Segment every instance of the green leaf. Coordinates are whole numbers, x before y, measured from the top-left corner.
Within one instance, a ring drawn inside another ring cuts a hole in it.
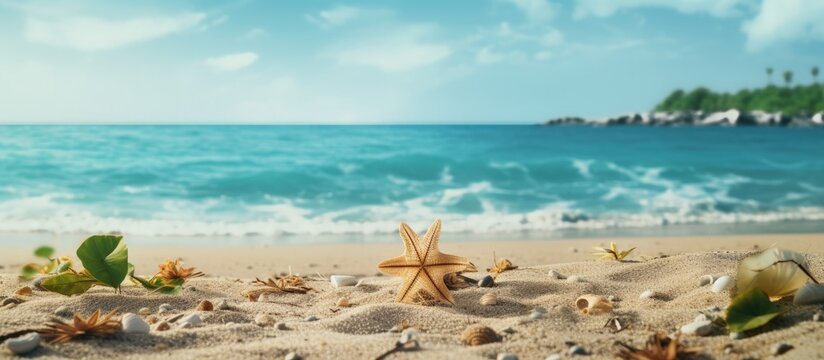
[[[34,250],[34,256],[46,259],[51,259],[55,252],[54,248],[53,248],[49,246],[41,246]]]
[[[39,269],[39,265],[35,264],[31,263],[33,264],[28,264],[24,265],[21,269],[21,278],[25,279],[26,280],[30,280],[40,273]]]
[[[782,313],[779,307],[770,301],[768,295],[763,291],[757,288],[755,288],[735,297],[730,305],[727,309],[727,315],[726,319],[728,329],[733,332],[741,332],[757,328],[763,326]]]
[[[85,240],[77,250],[77,256],[81,261],[85,269],[89,274],[103,283],[118,289],[128,273],[128,250],[126,244],[122,239],[122,236],[114,235],[95,235]]]
[[[40,283],[42,287],[49,291],[59,293],[63,295],[69,296],[81,294],[86,292],[94,285],[100,283],[95,279],[83,274],[66,273],[47,278]]]

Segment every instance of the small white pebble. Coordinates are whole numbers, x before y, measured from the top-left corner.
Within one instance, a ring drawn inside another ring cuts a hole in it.
[[[30,352],[36,349],[39,345],[42,339],[40,335],[36,332],[32,332],[20,336],[15,338],[11,338],[5,341],[5,346],[8,350],[14,354],[18,355],[22,355]]]
[[[742,339],[745,337],[743,333],[739,332],[730,332],[729,334],[729,338],[733,340],[737,340]]]
[[[405,344],[413,340],[417,337],[418,333],[418,331],[414,328],[408,328],[402,331],[400,336],[399,341],[401,344]]]
[[[148,323],[139,316],[135,314],[131,313],[126,313],[121,317],[122,329],[123,333],[132,334],[146,334],[150,332],[150,327]]]
[[[338,288],[350,286],[354,286],[357,284],[357,280],[354,276],[344,275],[330,275],[330,282],[333,287]]]
[[[302,359],[300,355],[299,355],[295,352],[291,352],[287,354],[284,359],[287,360],[300,360]]]
[[[545,314],[539,311],[533,310],[530,314],[529,316],[530,320],[537,320],[543,318],[544,315]]]
[[[547,360],[561,360],[562,358],[560,354],[551,354],[544,359]]]
[[[704,336],[708,335],[712,332],[713,328],[712,321],[708,320],[704,320],[702,321],[696,321],[689,324],[683,325],[680,329],[682,334],[691,335]]]
[[[179,326],[183,327],[187,324],[191,327],[196,327],[202,325],[202,320],[199,314],[195,313],[193,313],[186,316],[185,316],[178,321],[179,325]]]
[[[648,289],[641,293],[639,297],[641,299],[652,299],[656,297],[657,295],[657,293],[655,291],[651,290]]]
[[[571,356],[580,355],[585,355],[587,354],[586,350],[582,347],[577,345],[574,345],[569,348],[567,353]]]
[[[173,308],[170,304],[164,303],[165,304],[161,304],[158,308],[158,313],[162,314],[173,310]]]
[[[732,287],[734,283],[733,279],[729,276],[724,275],[720,277],[714,281],[710,290],[714,293],[720,293]]]
[[[230,305],[228,303],[226,299],[223,299],[219,301],[216,307],[219,310],[228,310],[230,309]]]
[[[304,318],[304,321],[309,322],[317,321],[318,319],[317,317],[313,315],[309,315]]]
[[[518,358],[517,354],[511,353],[499,353],[496,358],[496,360],[518,360]]]

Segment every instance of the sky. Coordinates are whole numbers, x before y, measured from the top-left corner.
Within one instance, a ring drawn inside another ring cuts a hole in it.
[[[824,0],[574,0],[322,1],[16,1],[0,0],[0,123],[323,123],[530,124],[561,116],[603,117],[647,111],[673,90],[704,86],[723,92],[766,84],[765,67],[794,71],[797,83],[811,82],[810,67],[824,65]]]

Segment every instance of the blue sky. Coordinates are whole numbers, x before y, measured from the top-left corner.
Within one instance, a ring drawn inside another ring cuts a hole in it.
[[[794,71],[798,82],[810,82],[809,68],[824,65],[824,0],[564,0],[334,1],[238,1],[234,2],[172,1],[111,2],[97,1],[0,1],[0,121],[19,123],[79,123],[535,123],[551,117],[574,115],[594,118],[648,110],[674,89],[703,86],[726,91],[765,84],[764,67]]]

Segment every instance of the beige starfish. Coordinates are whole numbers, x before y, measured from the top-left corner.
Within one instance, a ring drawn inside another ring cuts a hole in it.
[[[400,235],[404,244],[404,255],[385,260],[378,265],[379,270],[388,275],[403,277],[403,282],[396,296],[396,302],[415,303],[421,292],[428,293],[435,300],[441,300],[454,304],[453,299],[444,281],[444,276],[451,273],[477,271],[474,265],[465,258],[457,256],[444,254],[439,251],[438,244],[440,234],[441,222],[438,218],[429,228],[421,241],[418,236],[409,225],[402,223],[399,229]]]

